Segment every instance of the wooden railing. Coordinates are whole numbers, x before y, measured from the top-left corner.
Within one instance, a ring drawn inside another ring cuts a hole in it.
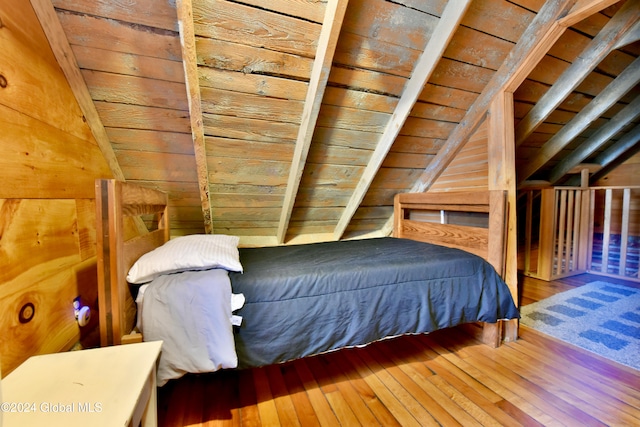
[[[611,187],[555,187],[551,188],[523,190],[520,196],[526,198],[524,217],[524,262],[521,266],[525,275],[548,281],[586,272],[624,278],[628,280],[640,280],[638,273],[638,254],[640,243],[640,207],[638,203],[640,192],[640,187],[615,188]]]
[[[592,187],[591,192],[593,210],[592,219],[592,232],[590,238],[591,253],[588,259],[588,270],[592,273],[640,281],[640,272],[638,259],[640,255],[640,187]]]
[[[587,271],[587,257],[589,238],[589,190],[578,187],[557,187],[538,190],[526,190],[525,241],[525,255],[524,274],[548,281]]]

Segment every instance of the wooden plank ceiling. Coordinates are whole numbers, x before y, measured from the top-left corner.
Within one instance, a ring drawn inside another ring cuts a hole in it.
[[[584,0],[429,0],[247,0],[237,1],[215,0],[31,0],[91,127],[116,176],[168,191],[172,205],[171,220],[174,235],[208,232],[240,235],[244,244],[273,244],[383,234],[392,214],[393,196],[399,192],[428,190],[465,145],[484,118],[494,92],[514,83],[518,185],[534,180],[559,184],[571,182],[577,165],[588,165],[597,177],[638,151],[640,132],[640,27],[640,1]],[[458,166],[451,187],[486,187],[486,175],[469,173],[470,168]],[[550,50],[520,79],[512,73],[549,37],[557,37]],[[470,151],[462,164],[487,163],[486,147]]]

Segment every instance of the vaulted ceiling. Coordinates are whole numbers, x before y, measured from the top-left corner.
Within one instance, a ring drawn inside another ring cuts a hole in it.
[[[248,244],[270,244],[301,240],[329,240],[369,233],[384,233],[393,212],[393,196],[399,192],[486,186],[486,145],[474,144],[493,96],[509,84],[513,86],[517,184],[575,184],[576,171],[587,167],[595,179],[637,152],[640,144],[640,2],[603,0],[328,0],[130,0],[30,0],[97,140],[116,177],[168,191],[171,202],[171,224],[175,234],[206,232],[237,234]]]

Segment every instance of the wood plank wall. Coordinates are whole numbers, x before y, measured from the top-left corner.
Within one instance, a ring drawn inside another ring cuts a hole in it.
[[[429,190],[431,192],[454,191],[483,190],[487,190],[489,181],[488,174],[488,146],[487,121],[485,121],[472,136],[440,177],[436,180]]]
[[[96,279],[94,179],[100,177],[111,177],[111,172],[88,127],[67,82],[56,61],[30,3],[22,0],[3,0],[0,6],[0,127],[0,168],[2,175],[0,190],[0,353],[2,374],[6,375],[32,354],[55,352],[69,348],[78,340],[81,332],[74,318],[73,299],[80,294],[84,304],[94,307],[97,297]],[[31,321],[25,321],[32,314]]]

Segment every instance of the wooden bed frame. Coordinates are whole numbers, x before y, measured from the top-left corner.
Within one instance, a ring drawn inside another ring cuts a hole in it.
[[[142,335],[134,330],[136,318],[136,308],[126,278],[128,270],[139,257],[169,240],[168,199],[166,193],[117,180],[96,180],[96,218],[99,313],[101,346],[122,344],[142,341]],[[506,191],[490,191],[399,194],[394,199],[394,236],[463,249],[482,257],[492,264],[498,273],[503,275],[505,259],[506,209]],[[509,336],[504,336],[503,321],[494,324],[484,323],[466,328],[486,344],[496,348],[504,340],[515,340],[518,328],[509,328]],[[124,238],[126,218],[140,222],[140,215],[150,216],[154,225],[153,230],[128,240]],[[451,223],[454,216],[461,216],[466,224]],[[484,214],[483,225],[478,225],[476,217]],[[512,297],[518,302],[516,291],[511,287]],[[439,222],[430,222],[435,217]]]

